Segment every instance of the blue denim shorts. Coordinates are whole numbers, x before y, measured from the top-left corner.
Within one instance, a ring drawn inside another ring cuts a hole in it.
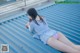
[[[40,36],[40,40],[45,44],[47,44],[47,40],[52,36],[55,38],[59,38],[58,37],[57,33],[58,35],[58,31],[52,30],[50,31],[44,33],[44,34]]]

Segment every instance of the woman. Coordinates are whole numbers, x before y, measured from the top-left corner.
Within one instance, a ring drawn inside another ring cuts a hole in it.
[[[80,46],[78,45],[76,45],[69,41],[65,36],[65,35],[58,31],[54,30],[53,30],[49,28],[45,18],[40,16],[34,8],[30,8],[27,12],[29,16],[29,21],[26,26],[28,29],[29,27],[29,31],[34,32],[35,32],[35,36],[34,34],[33,37],[39,39],[45,44],[47,44],[52,47],[60,51],[68,53],[80,53]]]

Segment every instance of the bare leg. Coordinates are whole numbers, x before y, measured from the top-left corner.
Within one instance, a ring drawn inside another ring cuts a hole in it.
[[[79,51],[67,45],[62,42],[59,41],[53,37],[50,37],[47,42],[48,45],[60,51],[70,53],[80,53]]]
[[[74,44],[69,40],[65,37],[65,35],[59,32],[58,35],[59,35],[59,39],[58,40],[68,45],[69,46],[70,46],[80,51],[80,45],[76,45]]]
[[[80,52],[80,45],[75,45],[76,48],[79,49]]]

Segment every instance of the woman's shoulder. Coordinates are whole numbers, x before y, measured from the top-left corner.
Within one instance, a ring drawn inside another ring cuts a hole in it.
[[[41,16],[44,21],[46,20],[46,17],[45,16]]]
[[[45,16],[41,16],[42,19],[45,20],[46,20]]]
[[[33,22],[32,20],[30,23],[31,26],[34,26],[35,24],[34,20]]]
[[[44,18],[44,16],[41,16],[41,18]]]
[[[31,21],[30,24],[34,24],[34,21]]]

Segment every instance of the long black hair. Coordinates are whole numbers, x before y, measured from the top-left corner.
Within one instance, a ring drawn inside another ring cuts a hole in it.
[[[35,8],[30,8],[27,12],[30,17],[31,15],[32,19],[29,19],[29,22],[33,21],[38,25],[39,25],[36,20],[36,17],[39,16],[40,20],[44,23],[45,23],[43,19],[37,12]]]

